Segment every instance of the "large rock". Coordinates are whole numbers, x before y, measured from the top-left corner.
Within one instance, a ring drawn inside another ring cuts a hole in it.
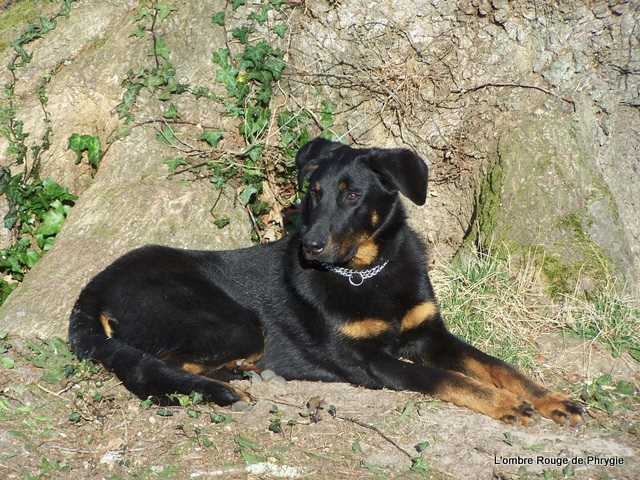
[[[128,70],[150,64],[150,38],[141,40],[131,37],[137,5],[133,2],[75,2],[69,17],[59,19],[56,29],[28,46],[34,58],[26,68],[18,71],[17,95],[18,113],[30,135],[28,142],[40,135],[44,127],[35,89],[42,75],[54,71],[48,90],[48,107],[53,125],[52,146],[45,158],[41,175],[50,176],[80,196],[53,247],[26,276],[24,281],[0,309],[0,329],[24,335],[65,335],[69,313],[81,289],[90,278],[119,256],[136,247],[151,243],[198,249],[235,248],[250,245],[250,224],[244,210],[238,207],[231,188],[221,193],[205,180],[190,181],[182,175],[167,179],[168,169],[163,160],[180,154],[156,138],[157,124],[151,123],[133,127],[128,136],[111,144],[94,179],[89,165],[74,165],[75,154],[67,149],[67,140],[72,133],[98,135],[105,147],[120,122],[114,110],[124,94],[121,84]],[[211,61],[211,49],[224,44],[223,31],[211,25],[210,14],[222,8],[222,1],[180,3],[178,9],[162,25],[180,81],[215,89],[215,70]],[[183,95],[173,99],[182,119],[213,128],[231,131],[238,127],[220,115],[221,107],[209,100]],[[165,105],[143,90],[134,111],[137,121],[161,118]],[[175,126],[182,137],[195,142],[204,129],[200,126]],[[231,218],[230,225],[220,230],[214,225],[211,210],[215,205],[215,216]],[[5,150],[7,141],[1,139],[0,149]],[[5,50],[2,54],[7,59],[11,52]],[[22,8],[19,2],[10,9]]]
[[[633,287],[640,284],[639,226],[637,213],[640,191],[636,186],[639,139],[638,133],[640,77],[629,73],[640,66],[640,42],[634,32],[640,18],[640,6],[632,2],[590,8],[582,2],[566,0],[553,5],[533,2],[430,2],[353,0],[335,8],[320,0],[305,3],[314,13],[303,21],[295,35],[306,48],[291,50],[292,89],[310,105],[321,111],[319,91],[333,100],[337,112],[335,132],[360,145],[410,145],[430,162],[431,184],[427,208],[411,208],[411,221],[438,257],[447,259],[478,237],[478,214],[502,208],[501,238],[522,246],[540,245],[548,254],[543,265],[553,279],[552,286],[570,290],[575,286],[576,271],[585,268],[598,278],[607,272]],[[511,164],[505,203],[488,194],[486,186],[495,183],[498,163]],[[521,204],[514,198],[527,191],[537,192],[535,210],[524,197]],[[482,225],[490,230],[480,233],[485,239],[495,233],[491,222]],[[540,193],[541,181],[554,187],[554,192]],[[543,173],[543,158],[553,171]],[[509,158],[500,163],[498,153]]]
[[[222,195],[208,184],[166,179],[166,168],[161,160],[167,155],[167,148],[154,141],[152,132],[137,129],[125,140],[114,146],[91,186],[84,192],[70,214],[52,250],[45,255],[28,274],[23,282],[0,309],[0,329],[18,334],[39,336],[66,335],[67,321],[72,307],[81,289],[89,279],[119,256],[136,247],[151,243],[196,249],[219,249],[236,248],[250,244],[250,225],[243,210],[234,207],[233,196],[228,192]],[[214,224],[210,210],[215,206],[214,214],[228,216],[232,222],[226,227],[219,230]]]
[[[587,150],[583,135],[572,120],[550,114],[541,114],[521,117],[500,139],[496,164],[492,166],[481,189],[476,217],[475,243],[482,248],[491,248],[496,252],[507,252],[511,254],[535,255],[554,293],[570,293],[579,279],[590,279],[583,284],[590,285],[609,281],[613,272],[618,271],[632,276],[637,274],[634,265],[628,261],[633,255],[624,233],[615,201],[595,162],[592,150]]]

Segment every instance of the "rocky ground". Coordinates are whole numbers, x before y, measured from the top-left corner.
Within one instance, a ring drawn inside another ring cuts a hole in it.
[[[259,377],[236,383],[256,398],[253,406],[225,408],[195,403],[182,396],[183,407],[158,407],[131,396],[116,379],[99,368],[74,361],[63,342],[31,340],[9,336],[1,345],[6,350],[0,377],[0,476],[9,479],[38,478],[136,479],[197,478],[317,478],[548,479],[636,479],[640,474],[640,405],[635,387],[627,387],[640,380],[640,367],[628,357],[613,359],[604,349],[579,341],[545,342],[541,347],[545,360],[543,374],[545,381],[585,399],[589,411],[584,425],[574,428],[559,426],[542,418],[529,428],[507,425],[481,415],[410,392],[372,391],[343,384],[319,384],[311,382],[285,382],[277,378],[266,381]],[[585,361],[579,365],[562,365],[563,378],[556,373],[562,352]],[[594,381],[604,374],[612,374],[613,380],[596,389]]]

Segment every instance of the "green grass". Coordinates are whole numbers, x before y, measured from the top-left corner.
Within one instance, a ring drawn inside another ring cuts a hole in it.
[[[611,280],[605,286],[590,294],[564,295],[558,298],[549,296],[545,286],[544,273],[535,261],[535,252],[531,252],[527,261],[514,263],[507,254],[493,255],[489,254],[471,254],[457,259],[450,265],[437,267],[432,275],[445,321],[453,332],[482,350],[527,369],[535,367],[536,340],[540,334],[569,331],[585,340],[594,340],[607,347],[613,357],[618,357],[627,351],[636,361],[640,361],[640,304],[638,300],[622,293]]]
[[[509,264],[500,258],[485,254],[479,254],[462,259],[457,260],[451,265],[436,272],[434,279],[436,290],[445,321],[452,332],[484,351],[526,369],[531,369],[535,364],[534,358],[535,352],[532,340],[540,326],[540,314],[530,315],[531,311],[524,302],[530,295],[537,295],[533,279],[528,271],[514,273],[510,271]]]
[[[623,352],[628,352],[636,361],[640,361],[640,308],[634,299],[622,295],[611,286],[598,291],[587,299],[573,299],[574,307],[569,310],[572,320],[568,325],[569,330],[584,339],[593,339],[606,346],[611,352],[614,357],[619,357]]]

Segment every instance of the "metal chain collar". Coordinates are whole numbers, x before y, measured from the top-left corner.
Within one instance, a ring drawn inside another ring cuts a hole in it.
[[[388,260],[381,264],[371,268],[363,270],[348,269],[343,267],[337,267],[333,265],[325,263],[321,264],[324,268],[341,276],[348,278],[350,284],[357,287],[362,285],[364,281],[377,275],[384,269],[389,262]]]

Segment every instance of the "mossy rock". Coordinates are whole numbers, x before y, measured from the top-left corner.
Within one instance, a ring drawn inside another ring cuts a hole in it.
[[[587,280],[583,284],[596,285],[609,279],[619,273],[630,252],[626,252],[624,236],[615,204],[605,182],[594,164],[593,158],[582,140],[579,125],[560,115],[545,114],[525,117],[518,125],[505,131],[498,144],[496,158],[480,186],[477,201],[475,225],[468,242],[480,248],[517,255],[533,254],[548,282],[550,292],[554,294],[573,292],[579,279]]]

